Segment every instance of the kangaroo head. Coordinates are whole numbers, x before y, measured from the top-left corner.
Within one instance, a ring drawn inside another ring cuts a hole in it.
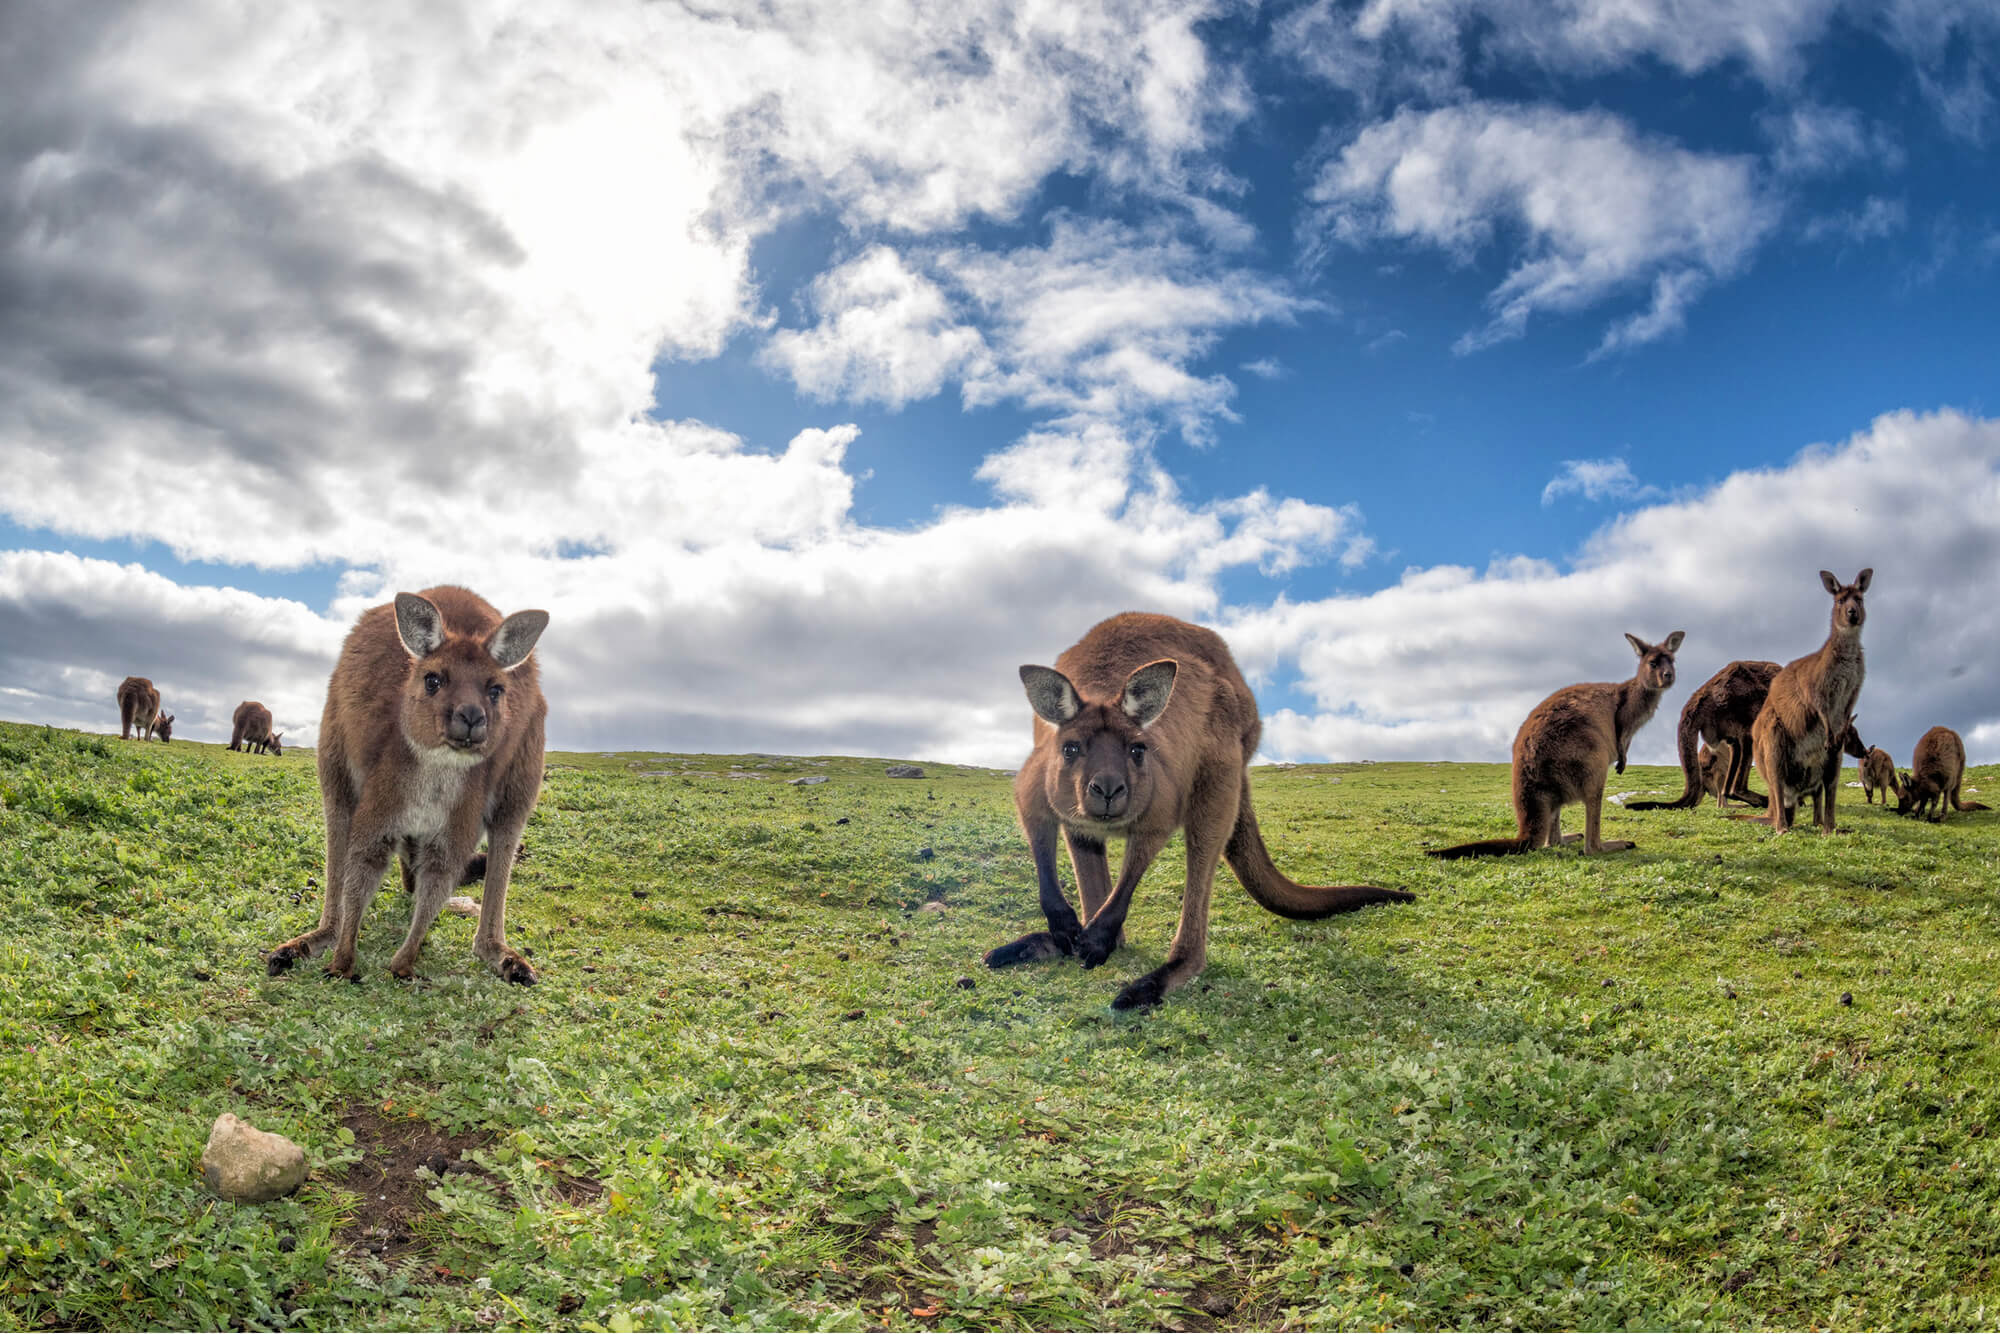
[[[272,755],[282,755],[281,732],[271,731],[267,744]]]
[[[1850,716],[1845,730],[1841,738],[1841,748],[1846,755],[1859,759],[1868,759],[1869,749],[1858,735],[1858,726],[1855,718]]]
[[[399,592],[394,605],[400,640],[413,661],[402,691],[402,730],[418,754],[470,765],[485,759],[505,733],[513,707],[508,696],[508,674],[527,661],[549,618],[544,610],[514,612],[482,638],[450,630],[437,606],[419,595]]]
[[[1627,632],[1625,636],[1638,655],[1639,661],[1637,676],[1641,684],[1649,690],[1661,691],[1671,687],[1675,681],[1674,656],[1684,639],[1684,632],[1676,630],[1658,645],[1652,645]]]
[[[1854,633],[1859,631],[1865,620],[1865,609],[1863,598],[1872,578],[1872,567],[1862,569],[1852,584],[1842,585],[1831,572],[1824,570],[1819,572],[1824,588],[1834,599],[1832,625],[1836,633]]]
[[[1164,658],[1133,670],[1116,699],[1086,700],[1063,673],[1049,667],[1023,666],[1019,672],[1035,714],[1055,730],[1037,740],[1050,749],[1046,796],[1061,819],[1083,824],[1126,825],[1146,811],[1153,797],[1157,768],[1146,731],[1167,708],[1178,669],[1176,661]]]
[[[1918,780],[1908,771],[1902,771],[1894,774],[1898,795],[1898,814],[1912,814],[1919,804],[1930,795],[1928,783]]]
[[[175,715],[167,714],[156,717],[154,725],[155,734],[162,743],[170,743],[173,722],[175,721]]]

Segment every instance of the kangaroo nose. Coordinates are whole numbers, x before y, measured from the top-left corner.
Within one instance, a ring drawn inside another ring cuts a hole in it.
[[[464,705],[457,709],[448,720],[447,731],[451,740],[476,743],[484,739],[488,727],[485,712],[476,705]]]
[[[1108,809],[1125,796],[1128,789],[1126,783],[1120,778],[1114,775],[1101,775],[1092,779],[1089,785],[1089,793],[1103,808]]]

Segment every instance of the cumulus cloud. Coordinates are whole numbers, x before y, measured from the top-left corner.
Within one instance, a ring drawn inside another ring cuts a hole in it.
[[[1675,628],[1687,631],[1677,686],[1632,751],[1637,763],[1673,763],[1672,723],[1689,690],[1733,658],[1793,659],[1824,640],[1830,605],[1815,574],[1824,567],[1849,580],[1864,566],[1875,569],[1864,638],[1869,670],[1857,714],[1865,738],[1903,756],[1928,726],[1948,724],[1967,738],[1974,762],[1992,762],[2000,712],[1985,665],[2000,651],[2000,622],[1983,587],[2000,554],[2000,532],[1991,517],[2000,498],[2000,421],[1943,412],[1890,414],[1839,445],[1809,447],[1784,466],[1739,472],[1698,494],[1633,510],[1598,530],[1569,568],[1539,560],[1505,557],[1483,570],[1452,566],[1409,570],[1397,585],[1373,594],[1232,610],[1221,627],[1242,664],[1265,679],[1294,672],[1317,711],[1278,710],[1266,718],[1263,747],[1271,758],[1412,758],[1504,761],[1521,719],[1546,693],[1574,681],[1624,679],[1634,664],[1624,631],[1654,642]]]
[[[1519,232],[1521,255],[1504,281],[1489,294],[1490,323],[1461,337],[1456,350],[1469,353],[1522,335],[1535,313],[1580,311],[1647,283],[1652,291],[1648,309],[1613,326],[1599,347],[1600,353],[1649,341],[1681,326],[1686,305],[1705,283],[1737,272],[1777,220],[1778,208],[1760,183],[1751,158],[1697,153],[1645,136],[1608,114],[1482,102],[1426,112],[1406,111],[1362,131],[1321,168],[1307,195],[1316,209],[1308,225],[1315,239],[1356,246],[1398,241],[1434,246],[1463,261],[1507,233]]]
[[[1560,471],[1544,488],[1540,502],[1546,507],[1565,495],[1580,495],[1588,500],[1649,498],[1659,494],[1657,488],[1641,483],[1626,460],[1615,458],[1588,460],[1565,460]]]

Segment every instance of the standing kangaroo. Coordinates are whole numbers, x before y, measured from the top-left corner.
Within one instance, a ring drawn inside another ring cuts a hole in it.
[[[1607,769],[1624,772],[1630,738],[1655,714],[1661,693],[1675,682],[1674,657],[1685,635],[1677,629],[1655,646],[1629,634],[1624,635],[1640,659],[1635,676],[1625,682],[1576,684],[1554,692],[1534,708],[1518,730],[1512,753],[1512,791],[1518,833],[1515,838],[1485,840],[1428,851],[1431,856],[1449,859],[1528,852],[1574,840],[1560,835],[1561,807],[1581,801],[1585,808],[1584,850],[1591,854],[1632,849],[1632,841],[1603,842],[1600,836],[1601,807]]]
[[[1860,637],[1866,615],[1863,597],[1872,579],[1872,568],[1864,568],[1851,585],[1842,585],[1830,571],[1819,571],[1822,584],[1834,600],[1829,635],[1818,651],[1790,661],[1776,676],[1751,732],[1756,768],[1770,794],[1769,821],[1777,832],[1787,832],[1794,822],[1801,797],[1817,795],[1818,824],[1823,833],[1835,832],[1835,802],[1845,735],[1852,730],[1852,710],[1866,672]],[[1857,743],[1854,753],[1866,755]]]
[[[1750,734],[1755,719],[1781,666],[1776,662],[1741,660],[1729,663],[1691,694],[1680,715],[1677,739],[1685,790],[1676,800],[1633,802],[1625,807],[1630,811],[1694,808],[1707,790],[1716,796],[1718,809],[1726,808],[1729,798],[1759,808],[1766,804],[1765,796],[1748,790],[1747,782],[1751,764]],[[1707,783],[1697,747],[1704,740],[1727,764],[1720,789]]]
[[[282,756],[281,733],[272,731],[273,715],[269,709],[257,701],[243,701],[233,714],[233,730],[228,749],[234,751],[246,750]]]
[[[265,960],[273,977],[304,958],[330,950],[327,972],[354,979],[357,932],[393,853],[416,884],[410,928],[390,967],[395,977],[411,977],[422,943],[485,832],[493,855],[488,858],[474,953],[507,982],[530,985],[538,979],[530,963],[506,944],[503,915],[515,849],[535,803],[543,775],[545,705],[532,652],[549,619],[544,610],[519,611],[505,618],[469,590],[446,585],[365,611],[349,635],[330,681],[316,756],[327,829],[326,890],[319,927],[275,948]]]
[[[1414,900],[1409,892],[1368,886],[1307,887],[1290,880],[1273,865],[1252,810],[1248,767],[1262,728],[1254,698],[1221,637],[1206,629],[1161,615],[1127,613],[1104,620],[1056,659],[1056,667],[1022,666],[1019,673],[1035,715],[1033,750],[1016,777],[1013,795],[1032,852],[1048,931],[1032,933],[986,954],[989,968],[1073,954],[1089,969],[1104,963],[1117,946],[1137,883],[1176,829],[1185,829],[1186,878],[1180,922],[1164,965],[1124,985],[1112,1003],[1119,1010],[1156,1004],[1204,968],[1212,879],[1223,856],[1253,900],[1282,917],[1314,919],[1378,903]],[[1058,833],[1066,842],[1085,916],[1080,920],[1063,892],[1055,863]],[[1110,880],[1106,840],[1124,838],[1125,854],[1115,886]]]
[[[162,743],[170,742],[174,715],[160,713],[160,694],[148,678],[129,676],[118,687],[116,694],[121,716],[121,739],[130,739],[136,727],[141,741],[157,736]]]
[[[1887,807],[1891,793],[1899,794],[1899,783],[1893,759],[1889,754],[1878,747],[1869,747],[1862,759],[1860,769],[1865,803],[1873,804],[1876,791],[1882,792],[1883,805]]]
[[[1898,779],[1898,814],[1919,816],[1941,824],[1951,809],[1963,812],[1989,810],[1984,804],[1961,802],[1960,793],[1965,765],[1963,742],[1956,732],[1942,725],[1928,730],[1917,743],[1911,770]]]

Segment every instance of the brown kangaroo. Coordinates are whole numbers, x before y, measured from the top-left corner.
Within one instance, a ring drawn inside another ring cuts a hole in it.
[[[1073,954],[1089,969],[1103,963],[1117,947],[1137,883],[1176,829],[1185,829],[1186,878],[1180,922],[1164,965],[1124,985],[1112,1003],[1119,1010],[1156,1004],[1204,968],[1212,879],[1223,856],[1253,900],[1282,917],[1314,919],[1378,903],[1414,900],[1409,892],[1368,886],[1307,887],[1290,880],[1272,864],[1252,808],[1248,770],[1262,729],[1253,695],[1221,638],[1209,630],[1162,615],[1127,613],[1106,619],[1056,659],[1057,667],[1023,666],[1019,672],[1035,714],[1033,749],[1014,780],[1016,807],[1031,849],[1048,930],[1024,936],[985,955],[989,968]],[[1066,842],[1084,913],[1081,921],[1064,894],[1055,864],[1058,833]],[[1110,879],[1105,843],[1110,838],[1125,839],[1125,855],[1115,886]]]
[[[281,733],[272,731],[273,715],[268,708],[256,701],[243,701],[233,714],[233,733],[228,748],[233,751],[249,750],[259,753],[282,755]]]
[[[1534,708],[1518,730],[1512,752],[1512,782],[1518,837],[1486,840],[1429,850],[1431,856],[1449,859],[1523,853],[1575,840],[1560,834],[1561,807],[1581,801],[1585,808],[1584,851],[1595,854],[1634,848],[1632,841],[1603,842],[1600,836],[1601,807],[1607,768],[1623,773],[1631,738],[1655,713],[1661,693],[1674,683],[1674,656],[1685,635],[1678,629],[1654,646],[1628,633],[1626,637],[1640,659],[1635,677],[1625,682],[1576,684],[1554,692]]]
[[[1821,583],[1834,599],[1829,636],[1818,651],[1790,661],[1774,678],[1764,706],[1752,727],[1752,742],[1756,767],[1770,795],[1769,822],[1781,834],[1794,823],[1801,797],[1816,794],[1817,823],[1824,834],[1835,832],[1835,803],[1844,742],[1852,731],[1852,709],[1866,673],[1860,637],[1866,614],[1863,597],[1872,578],[1872,568],[1862,569],[1852,585],[1842,585],[1831,572],[1820,570]],[[1866,755],[1854,736],[1851,753]]]
[[[121,739],[130,739],[136,727],[141,741],[157,736],[163,743],[170,742],[174,715],[160,715],[160,694],[148,678],[129,676],[118,687],[116,694],[121,716]]]
[[[1870,747],[1862,758],[1860,769],[1865,802],[1873,804],[1876,791],[1882,792],[1882,802],[1886,807],[1892,793],[1898,793],[1899,783],[1893,759],[1889,754],[1878,747]]]
[[[1630,811],[1694,808],[1708,791],[1716,796],[1718,810],[1726,807],[1730,798],[1751,806],[1764,807],[1767,798],[1747,788],[1751,759],[1750,732],[1781,664],[1754,659],[1730,662],[1691,694],[1681,713],[1677,735],[1685,789],[1676,800],[1632,802],[1625,807]],[[1707,783],[1696,745],[1703,740],[1725,757],[1728,766],[1721,789]]]
[[[409,931],[390,963],[395,977],[410,978],[426,934],[485,833],[491,847],[473,952],[507,982],[529,985],[538,979],[530,963],[505,943],[504,912],[513,855],[542,783],[546,708],[532,652],[549,619],[544,610],[521,611],[505,617],[469,590],[446,585],[365,611],[348,636],[329,684],[316,757],[327,828],[326,890],[319,927],[277,947],[266,958],[274,977],[302,958],[329,951],[327,972],[356,979],[355,954],[359,926],[393,853],[417,885]]]
[[[1956,732],[1942,725],[1930,729],[1919,739],[1913,759],[1912,769],[1898,779],[1898,814],[1921,817],[1941,824],[1950,810],[1964,812],[1989,810],[1984,804],[1961,802],[1960,793],[1965,765],[1963,742]]]

